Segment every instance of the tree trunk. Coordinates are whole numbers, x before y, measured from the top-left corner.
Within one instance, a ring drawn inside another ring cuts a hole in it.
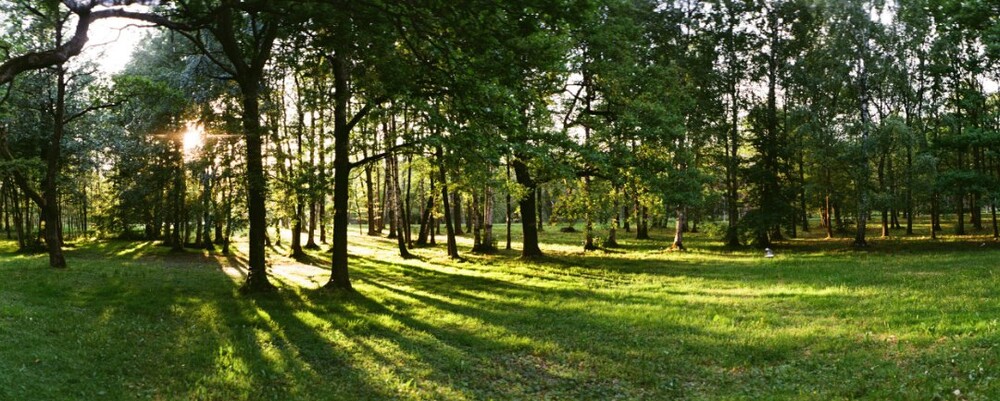
[[[505,222],[506,226],[506,243],[505,250],[512,250],[512,236],[511,232],[513,215],[512,217],[512,199],[510,191],[508,190],[505,197],[506,205],[506,218]],[[511,179],[511,165],[508,157],[508,163],[506,163],[506,176],[508,183]],[[9,230],[8,232],[8,238],[9,236]]]
[[[1000,239],[1000,230],[998,230],[998,224],[996,206],[996,199],[991,203],[991,215],[992,219],[993,239]]]
[[[590,177],[584,177],[583,191],[585,198],[585,217],[584,240],[584,251],[595,250],[599,248],[594,244],[593,225],[592,206],[590,202]]]
[[[683,243],[683,237],[684,227],[687,220],[686,209],[681,207],[677,209],[677,216],[675,228],[675,236],[672,244],[671,249],[676,250],[685,250]]]
[[[439,177],[442,194],[444,216],[447,232],[447,253],[450,258],[457,259],[461,256],[458,255],[455,230],[450,204],[449,206],[449,197],[445,164],[443,158],[443,149],[439,145],[436,150],[437,161],[439,169]]]
[[[427,201],[421,217],[418,237],[416,243],[419,246],[424,246],[428,245],[428,236],[430,232],[432,214],[434,207],[434,181],[432,176],[430,182],[430,190],[431,194],[427,197]]]
[[[452,192],[453,211],[452,215],[455,221],[455,235],[464,235],[462,227],[463,220],[462,217],[462,195],[457,190]],[[468,226],[465,231],[470,231],[473,223],[472,218],[472,208],[470,205],[470,213],[467,219]]]
[[[398,158],[393,154],[387,158],[392,178],[390,181],[391,189],[390,201],[395,213],[393,214],[397,220],[395,226],[397,230],[396,236],[398,249],[401,257],[408,260],[414,256],[408,251],[404,226],[403,205],[398,177]]]
[[[203,195],[203,214],[202,218],[204,222],[203,243],[204,249],[208,251],[214,251],[213,241],[211,239],[211,230],[214,224],[211,220],[211,214],[210,205],[211,207],[212,178],[207,168],[203,176],[203,186],[204,190]]]
[[[526,195],[519,200],[522,221],[523,239],[522,257],[529,258],[542,256],[543,254],[539,246],[538,239],[538,223],[536,220],[536,211],[535,192],[537,189],[537,185],[531,177],[527,166],[524,162],[525,158],[523,155],[515,155],[512,163],[517,183],[526,189]]]
[[[384,204],[385,215],[389,222],[389,233],[386,238],[392,239],[396,238],[397,230],[398,228],[396,222],[397,222],[396,209],[393,205],[394,201],[393,194],[395,178],[391,166],[391,160],[387,157],[385,160],[385,181],[385,196],[383,204]],[[390,147],[387,142],[386,148]],[[387,132],[387,138],[390,136]]]
[[[413,244],[412,237],[412,226],[411,215],[412,211],[411,206],[411,195],[412,173],[412,154],[407,154],[407,168],[406,191],[403,218],[404,233],[407,246],[412,248]]]
[[[544,212],[543,190],[541,188],[537,188],[536,192],[537,198],[537,219],[538,221],[537,226],[538,232],[543,232],[546,224],[546,220],[543,212]],[[522,214],[522,220],[524,218]]]
[[[479,200],[480,198],[474,191],[471,195],[471,201],[469,205],[469,213],[467,221],[468,223],[472,224],[472,230],[469,231],[473,234],[473,252],[481,252],[482,246],[482,239],[481,235],[483,231],[482,217],[480,214],[480,209],[481,205]]]
[[[46,156],[47,162],[47,167],[43,189],[43,203],[39,205],[46,221],[45,228],[45,240],[48,250],[50,267],[57,268],[66,268],[67,264],[61,248],[59,223],[58,186],[57,178],[61,165],[61,140],[63,136],[65,127],[65,107],[66,87],[65,70],[63,65],[58,65],[57,70],[57,95],[54,119],[54,129]]]
[[[306,255],[302,248],[301,239],[303,228],[302,222],[304,214],[304,205],[305,201],[300,193],[296,193],[296,204],[295,213],[293,222],[291,243],[290,248],[291,252],[290,256],[297,259],[300,259],[306,256]]]
[[[346,290],[352,290],[348,269],[348,232],[349,218],[348,214],[349,202],[350,171],[352,167],[350,160],[350,129],[348,125],[347,114],[350,96],[348,92],[348,63],[341,52],[336,52],[331,58],[335,81],[334,104],[334,219],[331,271],[331,276],[325,287]]]
[[[371,165],[366,165],[364,168],[365,177],[366,195],[367,220],[368,230],[367,235],[372,236],[377,236],[378,234],[375,227],[376,216],[375,205],[375,196]]]
[[[493,199],[494,195],[492,186],[487,185],[484,189],[482,220],[484,228],[483,240],[483,244],[487,252],[492,252],[496,250],[493,238],[493,221],[494,203]]]

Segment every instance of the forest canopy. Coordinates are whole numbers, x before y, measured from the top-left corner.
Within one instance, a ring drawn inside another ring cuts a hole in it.
[[[49,1],[11,0],[0,7],[0,224],[23,252],[47,251],[51,267],[67,267],[61,248],[73,238],[102,237],[156,240],[172,247],[228,251],[235,235],[248,242],[246,291],[267,291],[266,246],[291,231],[291,256],[306,257],[303,249],[329,247],[331,275],[327,288],[350,289],[348,233],[353,223],[367,235],[396,238],[401,257],[442,237],[450,257],[459,258],[455,235],[473,234],[475,252],[492,253],[507,234],[505,248],[519,247],[524,258],[542,256],[537,231],[581,227],[582,249],[614,248],[620,235],[648,238],[650,226],[673,227],[672,249],[683,250],[685,232],[704,230],[729,247],[768,247],[815,229],[830,237],[851,237],[855,247],[871,246],[869,226],[880,227],[879,236],[939,235],[942,218],[955,219],[955,235],[990,230],[999,239],[996,210],[1000,187],[1000,4],[989,0],[717,0],[381,1],[75,0]],[[93,21],[120,17],[147,28],[126,69],[109,74],[81,57]],[[521,225],[522,244],[511,244],[511,224]],[[918,218],[931,221],[926,233],[913,232]]]

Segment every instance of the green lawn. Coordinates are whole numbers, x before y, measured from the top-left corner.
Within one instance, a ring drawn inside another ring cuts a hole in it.
[[[519,261],[515,251],[489,256],[469,255],[469,238],[462,238],[464,261],[448,261],[441,247],[416,250],[421,259],[403,261],[394,253],[394,241],[357,236],[352,239],[352,274],[357,294],[337,294],[315,289],[327,280],[326,254],[314,252],[317,267],[274,256],[270,273],[282,290],[273,296],[239,296],[240,259],[192,252],[175,256],[150,243],[106,242],[82,243],[68,252],[69,270],[47,269],[45,255],[14,256],[12,242],[0,242],[0,400],[344,400],[433,399],[459,400],[764,399],[979,400],[1000,399],[1000,285],[1000,246],[986,237],[946,238],[932,243],[919,238],[884,239],[865,252],[851,251],[846,240],[799,239],[780,244],[775,259],[766,259],[755,249],[729,253],[708,238],[689,236],[689,253],[666,252],[668,232],[654,231],[654,241],[624,240],[622,249],[582,255],[579,234],[556,234],[554,226],[543,234],[543,248],[550,256],[540,261]]]

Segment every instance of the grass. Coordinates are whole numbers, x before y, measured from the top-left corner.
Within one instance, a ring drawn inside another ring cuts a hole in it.
[[[193,251],[178,255],[146,242],[83,242],[68,251],[69,270],[47,269],[45,255],[14,255],[12,242],[0,242],[0,400],[337,400],[678,399],[763,400],[897,399],[984,400],[1000,398],[999,245],[986,236],[946,237],[933,243],[915,236],[876,241],[869,251],[853,251],[848,240],[796,239],[778,244],[776,258],[766,259],[756,250],[726,251],[701,234],[687,237],[688,253],[667,252],[668,232],[654,231],[654,241],[623,240],[621,249],[581,254],[580,235],[547,230],[542,236],[547,258],[531,261],[517,259],[516,250],[490,255],[470,255],[468,237],[460,239],[463,261],[447,260],[441,247],[415,250],[419,258],[404,261],[394,252],[394,240],[352,236],[352,275],[357,294],[330,293],[316,288],[327,280],[327,255],[318,251],[304,264],[272,253],[270,273],[281,289],[277,294],[249,297],[237,294],[242,272],[240,259]]]

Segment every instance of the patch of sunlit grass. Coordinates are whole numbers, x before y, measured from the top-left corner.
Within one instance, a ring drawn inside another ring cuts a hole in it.
[[[400,259],[394,240],[351,234],[351,271],[356,294],[330,292],[319,288],[328,279],[330,255],[322,248],[301,262],[287,257],[287,247],[269,248],[269,272],[280,291],[248,298],[235,291],[244,278],[245,243],[229,258],[194,250],[180,255],[149,242],[86,242],[67,252],[71,268],[62,272],[47,269],[45,255],[14,255],[11,242],[0,244],[0,399],[223,399],[227,400],[544,399],[951,399],[958,389],[965,400],[1000,398],[998,380],[1000,332],[996,259],[1000,252],[988,233],[930,241],[896,233],[889,239],[874,238],[870,250],[852,250],[849,239],[825,240],[817,229],[802,238],[778,242],[774,259],[753,248],[729,250],[700,233],[687,237],[688,252],[667,251],[669,233],[655,230],[653,241],[636,240],[619,231],[620,248],[583,253],[581,233],[561,233],[551,226],[542,234],[544,259],[519,259],[520,237],[515,231],[513,250],[486,255],[470,254],[471,236],[460,237],[461,261],[446,258],[441,235],[437,246],[413,250],[417,259]],[[493,233],[503,248],[502,229]]]

